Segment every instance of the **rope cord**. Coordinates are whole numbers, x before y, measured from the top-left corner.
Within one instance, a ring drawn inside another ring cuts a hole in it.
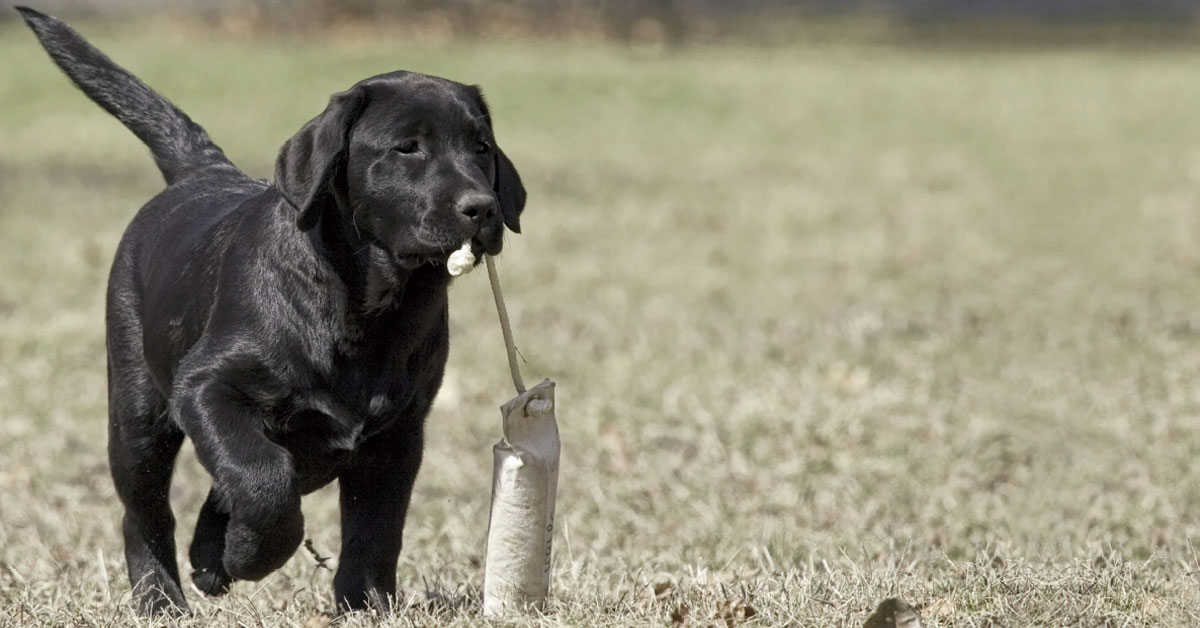
[[[526,392],[517,361],[517,353],[506,308],[492,255],[485,254],[485,260],[497,309],[508,358],[509,366],[514,385],[518,394]]]

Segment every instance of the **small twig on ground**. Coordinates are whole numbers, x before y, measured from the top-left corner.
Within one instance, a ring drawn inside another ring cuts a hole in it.
[[[332,557],[325,556],[321,556],[319,552],[315,549],[314,544],[311,538],[304,540],[304,547],[316,562],[315,567],[318,569],[323,568],[328,570],[332,569],[326,564]]]
[[[304,542],[304,548],[315,561],[314,568],[310,577],[308,587],[311,590],[317,574],[321,569],[332,570],[326,563],[332,558],[328,556],[323,556],[317,551],[311,538],[307,538]]]

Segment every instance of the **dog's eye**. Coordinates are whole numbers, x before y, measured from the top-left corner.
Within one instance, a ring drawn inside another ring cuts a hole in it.
[[[479,154],[486,154],[491,151],[492,146],[482,139],[477,142],[476,153]]]
[[[392,148],[393,151],[403,154],[414,154],[419,152],[420,148],[416,139],[410,139],[412,140],[407,140]]]

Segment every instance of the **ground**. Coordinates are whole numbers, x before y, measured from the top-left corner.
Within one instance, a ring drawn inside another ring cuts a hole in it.
[[[523,235],[510,237],[500,264],[527,379],[556,378],[563,447],[551,601],[544,616],[513,625],[667,625],[860,626],[880,600],[897,594],[922,609],[926,626],[1194,625],[1200,618],[1197,596],[1200,422],[1200,91],[1198,50],[993,50],[798,43],[791,47],[699,46],[674,52],[579,43],[457,43],[400,39],[383,30],[336,36],[260,38],[161,27],[83,26],[102,48],[177,102],[253,175],[269,176],[276,149],[334,93],[366,75],[403,67],[481,84],[492,103],[500,143],[517,164],[530,190]],[[115,245],[131,215],[162,185],[147,152],[127,131],[71,88],[27,33],[11,24],[0,30],[0,506],[0,625],[140,625],[129,610],[116,503],[105,460],[104,281]],[[452,349],[447,383],[429,420],[428,448],[410,512],[399,572],[409,602],[388,624],[477,625],[492,459],[502,403],[513,395],[485,276],[475,272],[452,287]],[[278,573],[212,601],[187,586],[196,616],[180,625],[323,625],[332,609],[331,574],[303,549]],[[186,450],[174,485],[181,559],[209,480]],[[308,536],[323,557],[338,548],[336,493],[331,487],[305,498]],[[370,625],[378,618],[359,615],[339,625]]]

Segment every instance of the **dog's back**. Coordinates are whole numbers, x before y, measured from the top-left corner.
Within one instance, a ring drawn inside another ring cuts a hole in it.
[[[170,332],[163,337],[137,338],[137,344],[152,342],[156,350],[142,353],[147,359],[160,355],[157,386],[164,395],[170,391],[168,363],[177,359],[203,330],[195,327],[203,320],[187,320],[174,309],[208,310],[211,304],[214,274],[207,264],[221,258],[221,251],[233,236],[232,227],[239,219],[237,208],[270,190],[267,183],[253,180],[233,165],[200,125],[128,71],[120,67],[61,20],[22,6],[17,8],[51,58],[83,93],[119,120],[147,145],[168,186],[141,209],[128,227],[115,256],[109,284],[107,316],[111,333],[126,332],[144,337],[142,328]],[[169,276],[159,276],[162,269],[169,269]]]

